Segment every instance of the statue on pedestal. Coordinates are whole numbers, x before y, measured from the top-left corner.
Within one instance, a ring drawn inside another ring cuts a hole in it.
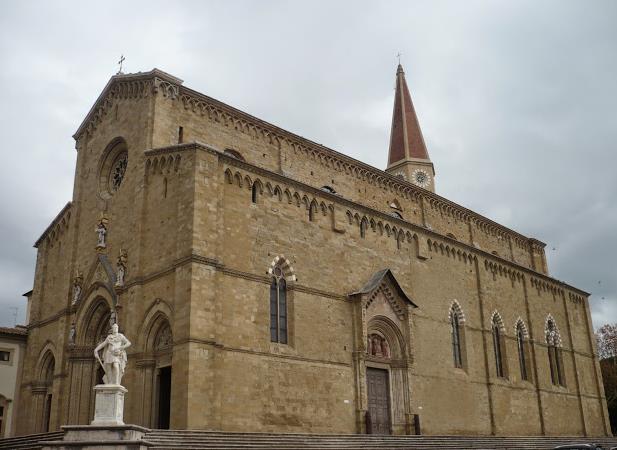
[[[102,250],[106,248],[106,239],[107,229],[106,225],[108,221],[105,217],[102,217],[97,225],[94,230],[97,235],[97,241],[96,250]]]
[[[123,287],[125,282],[126,272],[127,268],[126,266],[128,255],[127,251],[121,248],[117,261],[117,267],[116,280],[115,287]]]
[[[124,335],[118,332],[118,326],[115,322],[111,328],[111,332],[104,341],[99,344],[94,350],[94,354],[104,370],[105,374],[103,381],[105,385],[120,385],[126,367],[127,357],[125,349],[129,347],[131,343]],[[102,358],[99,353],[103,349]]]
[[[72,298],[71,305],[76,305],[78,302],[80,298],[82,291],[83,276],[82,275],[78,270],[73,282]]]

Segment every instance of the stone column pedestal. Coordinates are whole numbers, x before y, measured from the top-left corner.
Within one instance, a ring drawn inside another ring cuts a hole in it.
[[[64,433],[63,439],[58,441],[39,441],[38,444],[42,450],[147,450],[152,444],[142,440],[143,436],[149,429],[134,425],[110,426],[80,425],[62,426]]]
[[[90,424],[94,426],[119,426],[124,425],[123,418],[124,399],[127,389],[120,385],[113,385],[101,384],[94,387],[95,395],[95,410],[94,419]]]

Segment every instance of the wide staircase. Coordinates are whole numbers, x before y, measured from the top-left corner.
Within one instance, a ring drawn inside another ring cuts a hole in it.
[[[505,437],[483,436],[392,436],[370,435],[319,435],[297,434],[240,433],[176,430],[151,430],[142,439],[152,444],[151,450],[192,449],[270,449],[275,450],[334,449],[357,450],[386,449],[405,449],[416,450],[431,449],[468,450],[472,449],[497,450],[549,450],[558,445],[575,442],[598,443],[608,450],[613,446],[617,447],[617,438],[600,438],[596,439],[553,437]]]
[[[479,449],[484,450],[549,450],[558,445],[573,443],[593,443],[600,444],[606,450],[617,447],[617,438],[542,437],[451,436],[390,436],[368,435],[336,435],[249,433],[179,430],[150,430],[142,437],[142,445],[150,450],[160,450],[217,449],[224,450],[247,449],[298,450],[321,449],[367,450],[378,449],[392,449],[427,450],[432,449],[463,450]],[[62,440],[63,432],[50,433],[24,436],[0,440],[0,449],[38,450],[42,447],[38,442]]]

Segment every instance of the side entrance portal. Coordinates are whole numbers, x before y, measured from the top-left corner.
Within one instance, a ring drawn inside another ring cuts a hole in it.
[[[368,411],[370,418],[371,434],[391,434],[389,391],[388,371],[383,369],[367,368]]]
[[[158,416],[157,425],[159,429],[170,429],[170,410],[171,388],[171,366],[159,368],[158,402]]]

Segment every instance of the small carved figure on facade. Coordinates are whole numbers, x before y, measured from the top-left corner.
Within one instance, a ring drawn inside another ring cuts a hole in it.
[[[79,272],[77,272],[77,274],[73,281],[72,301],[71,304],[74,305],[78,302],[81,295],[82,289],[83,278]]]
[[[156,337],[154,346],[155,350],[164,350],[169,348],[172,346],[173,340],[170,326],[166,326],[161,329]]]
[[[389,358],[391,357],[389,345],[386,339],[378,334],[372,334],[368,336],[367,350],[367,354],[373,356],[381,358]]]
[[[127,357],[125,349],[131,346],[131,342],[121,333],[118,330],[118,324],[114,322],[110,333],[94,350],[94,355],[102,367],[105,373],[103,380],[103,384],[120,385],[124,374],[127,360]],[[103,349],[102,358],[99,353]]]
[[[68,340],[68,341],[70,345],[74,345],[75,343],[76,331],[76,327],[75,322],[73,322],[69,331]]]
[[[382,357],[386,358],[390,358],[390,350],[389,345],[386,339],[382,337],[381,342],[381,349]]]
[[[373,349],[372,355],[375,356],[380,357],[382,356],[381,349],[382,349],[380,336],[376,334],[375,333],[372,337],[373,342],[372,343],[372,351]]]
[[[117,261],[117,266],[116,281],[115,285],[119,287],[124,286],[126,273],[127,251],[121,248]]]
[[[97,244],[96,248],[98,249],[102,249],[106,248],[106,239],[107,229],[105,225],[105,220],[101,219],[97,225],[95,229],[95,231],[97,234]]]

